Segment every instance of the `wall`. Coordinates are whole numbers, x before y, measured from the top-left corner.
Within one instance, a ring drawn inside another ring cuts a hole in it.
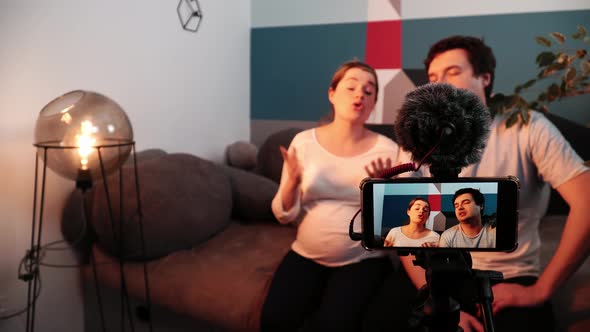
[[[103,93],[118,102],[126,111],[133,125],[138,150],[156,146],[172,152],[186,152],[217,161],[221,160],[224,147],[237,140],[247,140],[249,136],[249,92],[250,2],[241,0],[199,0],[204,18],[196,34],[181,29],[176,10],[178,1],[118,1],[114,0],[92,1],[61,0],[32,2],[13,0],[2,0],[0,6],[0,200],[0,312],[25,306],[26,284],[16,279],[18,264],[29,245],[32,213],[35,151],[32,145],[35,121],[38,113],[47,102],[64,93],[76,89],[87,89]],[[43,268],[41,272],[43,286],[38,304],[36,331],[82,331],[83,313],[77,269]],[[73,189],[73,183],[61,179],[49,171],[42,243],[60,239],[59,225],[60,211],[65,195]],[[46,263],[72,264],[75,259],[69,250],[46,253]],[[0,322],[1,331],[24,330],[24,317]]]
[[[536,75],[535,57],[542,50],[533,38],[555,31],[571,34],[576,31],[576,24],[584,24],[590,30],[590,2],[583,0],[554,1],[542,0],[475,2],[464,0],[441,1],[423,0],[354,0],[298,1],[296,6],[289,1],[253,0],[252,30],[251,123],[252,140],[258,144],[271,132],[288,126],[311,127],[330,110],[326,94],[333,71],[343,62],[353,58],[364,60],[376,68],[381,86],[379,101],[369,123],[393,123],[405,94],[426,81],[422,63],[430,45],[438,39],[454,34],[468,34],[483,37],[495,51],[498,63],[495,92],[509,93],[516,84],[524,82]],[[550,105],[556,114],[583,124],[590,124],[590,113],[587,109],[590,99],[590,94]]]

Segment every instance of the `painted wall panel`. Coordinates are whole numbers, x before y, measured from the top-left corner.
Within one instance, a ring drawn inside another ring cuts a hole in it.
[[[511,1],[503,0],[490,2],[459,0],[444,1],[406,0],[324,1],[314,4],[306,0],[295,4],[288,1],[253,0],[253,26],[269,26],[252,29],[252,57],[251,98],[252,122],[265,121],[263,126],[252,126],[253,132],[262,129],[272,133],[272,126],[279,121],[282,127],[288,126],[289,121],[313,123],[327,113],[329,109],[326,92],[331,74],[339,64],[353,57],[358,57],[376,68],[381,86],[378,103],[368,123],[393,123],[405,94],[427,80],[422,63],[430,45],[441,38],[454,34],[466,34],[484,37],[495,51],[498,62],[495,92],[509,93],[515,85],[526,81],[538,73],[534,58],[543,48],[534,41],[534,37],[556,31],[572,34],[579,23],[590,29],[590,1],[568,0],[564,1],[536,0]],[[590,94],[550,104],[551,110],[564,117],[582,124],[590,124],[590,113],[586,111],[590,101]],[[265,133],[252,133],[253,137],[263,139]]]
[[[327,93],[332,75],[340,64],[354,58],[365,59],[366,23],[341,24],[253,29],[251,37],[252,46],[251,66],[252,70],[251,83],[251,119],[260,119],[316,121],[329,113],[330,107],[327,97]]]

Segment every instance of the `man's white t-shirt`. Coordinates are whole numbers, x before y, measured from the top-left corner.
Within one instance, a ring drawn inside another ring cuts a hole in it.
[[[485,225],[477,234],[470,236],[464,233],[461,227],[461,224],[457,224],[444,231],[441,235],[439,243],[439,247],[460,248],[495,248],[496,244],[496,228],[493,228],[489,225]]]
[[[583,165],[583,161],[555,126],[541,113],[532,110],[529,125],[516,124],[506,129],[506,116],[496,116],[492,123],[490,135],[480,162],[469,166],[462,170],[459,177],[496,177],[513,175],[520,179],[518,237],[518,248],[511,253],[497,252],[472,252],[473,269],[492,270],[503,272],[505,279],[520,276],[537,276],[541,273],[539,259],[541,242],[539,232],[539,221],[545,215],[549,201],[550,187],[555,188],[590,169]]]

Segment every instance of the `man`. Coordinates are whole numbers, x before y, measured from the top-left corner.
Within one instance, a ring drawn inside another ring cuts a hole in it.
[[[463,248],[494,248],[496,241],[496,229],[489,224],[484,225],[482,221],[482,216],[485,205],[485,200],[484,196],[479,190],[472,188],[465,188],[457,190],[453,197],[453,201],[456,217],[460,223],[448,229],[443,232],[439,241],[439,247]]]
[[[511,253],[491,252],[472,252],[473,269],[493,270],[503,272],[504,281],[493,286],[495,320],[497,331],[553,330],[553,316],[549,299],[579,267],[590,252],[590,226],[587,200],[590,195],[590,171],[555,126],[540,113],[532,111],[528,125],[505,127],[506,115],[496,115],[492,122],[490,136],[480,162],[467,167],[460,173],[461,177],[471,176],[490,177],[513,175],[520,179],[519,220],[518,248]],[[452,36],[439,41],[431,47],[424,63],[431,83],[442,82],[474,92],[487,106],[493,87],[496,61],[491,49],[479,38],[460,36]],[[549,185],[557,190],[570,207],[560,244],[544,271],[540,271],[539,252],[541,244],[538,230],[539,222],[545,213],[548,205],[550,190]],[[414,266],[406,259],[401,260],[415,286],[420,287],[425,284],[424,270]],[[480,321],[471,315],[461,312],[461,325],[465,331],[483,331]]]

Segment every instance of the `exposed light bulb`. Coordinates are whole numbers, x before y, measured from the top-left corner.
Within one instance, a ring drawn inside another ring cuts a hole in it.
[[[92,153],[96,140],[92,135],[95,130],[93,125],[91,121],[86,120],[81,123],[81,130],[79,135],[76,136],[77,140],[78,152],[80,156],[80,162],[82,170],[88,170],[88,156]]]

